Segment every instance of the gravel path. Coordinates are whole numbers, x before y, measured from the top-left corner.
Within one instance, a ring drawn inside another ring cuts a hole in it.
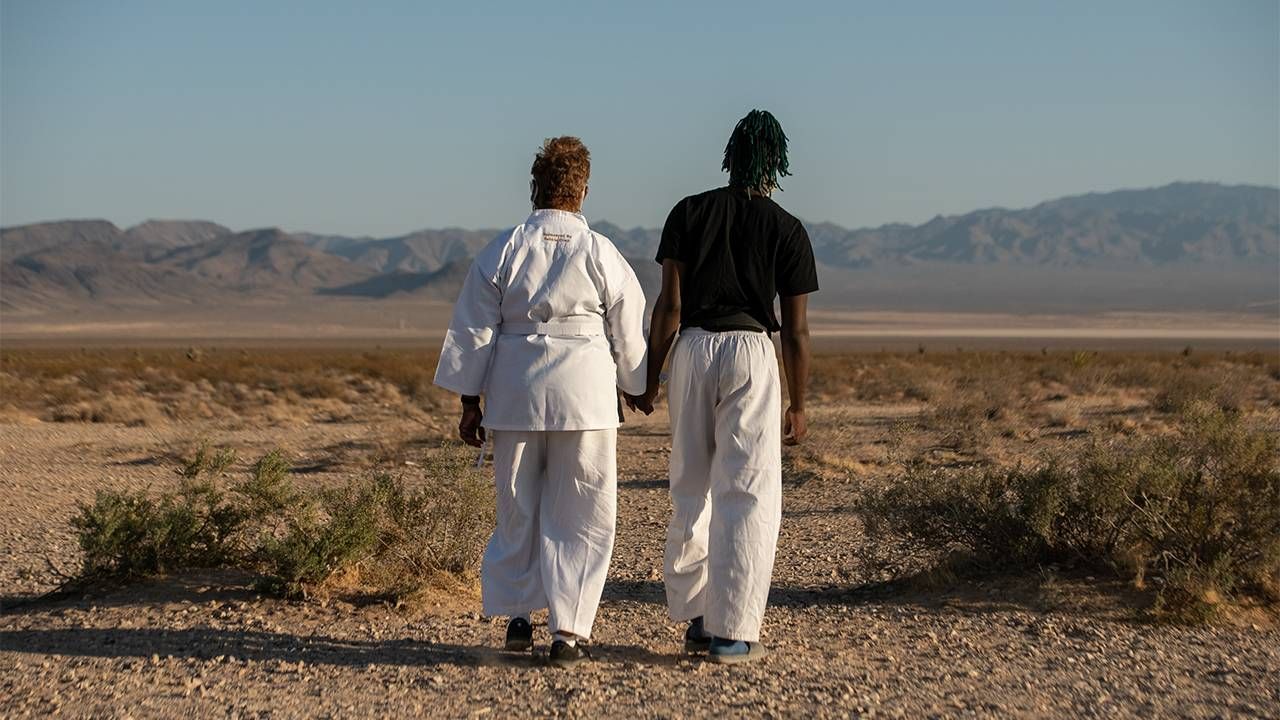
[[[682,628],[666,620],[661,583],[662,541],[669,504],[665,489],[665,417],[626,424],[620,445],[619,540],[593,644],[596,661],[571,672],[544,667],[535,656],[513,656],[495,650],[504,629],[500,620],[481,618],[475,593],[442,594],[422,607],[396,609],[383,604],[293,603],[255,597],[240,578],[225,573],[173,578],[71,601],[13,606],[13,602],[48,589],[53,581],[43,557],[64,568],[76,563],[73,539],[65,528],[76,502],[105,487],[158,487],[173,480],[173,458],[202,436],[240,449],[245,457],[280,443],[319,479],[358,468],[363,453],[395,436],[392,421],[316,424],[266,430],[174,425],[151,428],[41,423],[0,425],[0,590],[7,600],[0,622],[0,716],[138,717],[567,716],[835,716],[1280,717],[1280,633],[1267,627],[1173,627],[1132,622],[1097,584],[1069,578],[1041,584],[1019,579],[910,591],[874,584],[873,544],[847,506],[859,491],[858,482],[788,476],[784,523],[764,639],[774,653],[760,664],[734,668],[716,667],[679,654]],[[902,409],[874,408],[843,416],[843,434],[873,436]]]

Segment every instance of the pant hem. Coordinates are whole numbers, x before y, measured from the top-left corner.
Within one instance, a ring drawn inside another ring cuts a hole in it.
[[[719,631],[710,623],[704,620],[704,631],[714,637],[736,641],[759,642],[760,634],[758,629],[752,632],[741,632],[735,633],[728,631]]]
[[[570,627],[558,627],[556,628],[548,628],[553,636],[558,633],[565,634],[570,634],[581,640],[588,641],[590,640],[590,630],[588,629],[584,631]]]
[[[669,611],[669,616],[672,621],[677,622],[687,622],[703,616],[705,614],[689,610],[687,611],[678,613],[673,611]]]
[[[522,615],[528,616],[535,612],[547,609],[546,605],[539,607],[538,606],[520,609],[514,609],[510,607],[504,607],[493,609],[487,607],[483,608],[482,613],[485,617],[513,617]]]

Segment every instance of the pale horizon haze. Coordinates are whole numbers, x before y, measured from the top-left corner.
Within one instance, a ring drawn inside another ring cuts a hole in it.
[[[238,229],[262,227],[384,237],[427,227],[498,227],[519,221],[528,210],[528,169],[534,152],[545,136],[578,134],[592,150],[593,172],[585,214],[627,226],[658,226],[679,197],[724,183],[718,164],[735,120],[754,107],[772,110],[791,137],[793,177],[784,179],[778,202],[803,219],[858,227],[928,219],[990,206],[1021,207],[1063,195],[1191,181],[1280,186],[1280,4],[1273,1],[1185,2],[901,2],[534,4],[478,2],[449,7],[414,2],[51,2],[0,0],[0,226],[99,216],[125,227],[149,218],[207,219]]]

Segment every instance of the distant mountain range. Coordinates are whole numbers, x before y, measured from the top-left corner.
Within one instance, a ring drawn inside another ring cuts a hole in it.
[[[1280,256],[1277,228],[1280,223],[1280,189],[1250,186],[1226,186],[1203,183],[1179,183],[1153,189],[1116,191],[1063,198],[1022,210],[988,209],[951,217],[939,216],[920,226],[894,224],[872,229],[849,230],[825,223],[809,227],[819,260],[835,266],[853,267],[930,262],[1014,264],[1065,267],[1149,266],[1176,263],[1276,261]]]
[[[831,305],[931,306],[960,309],[968,298],[979,304],[1044,304],[1048,293],[1058,305],[1076,302],[1072,294],[1087,286],[1089,297],[1078,298],[1081,306],[1134,305],[1229,308],[1276,308],[1280,297],[1280,188],[1178,182],[1159,188],[1080,195],[1015,210],[995,208],[933,219],[921,225],[894,224],[852,231],[830,223],[808,224],[824,287],[817,299]],[[471,258],[501,230],[430,229],[388,239],[262,230],[239,232],[205,221],[151,221],[123,230],[104,220],[68,220],[0,229],[0,309],[25,313],[88,304],[210,303],[318,295],[375,298],[406,295],[446,301],[455,296]],[[593,222],[593,228],[610,237],[653,290],[659,269],[653,259],[661,230],[649,228],[624,229],[607,222]],[[1186,277],[1182,292],[1168,283]]]

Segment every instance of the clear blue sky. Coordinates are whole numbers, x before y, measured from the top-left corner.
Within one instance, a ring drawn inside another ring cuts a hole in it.
[[[626,225],[659,225],[680,196],[723,183],[719,157],[732,124],[752,106],[773,110],[791,136],[793,171],[777,200],[804,219],[861,227],[993,206],[1022,206],[1065,194],[1193,180],[1280,185],[1280,22],[1276,0],[824,2],[437,3],[417,2],[173,2],[0,0],[0,225],[70,217],[104,217],[124,226],[150,217],[211,219],[238,229],[265,226],[379,236],[439,226],[493,227],[518,222],[527,210],[527,171],[533,152],[545,136],[577,133],[592,149],[594,169],[586,214]]]

